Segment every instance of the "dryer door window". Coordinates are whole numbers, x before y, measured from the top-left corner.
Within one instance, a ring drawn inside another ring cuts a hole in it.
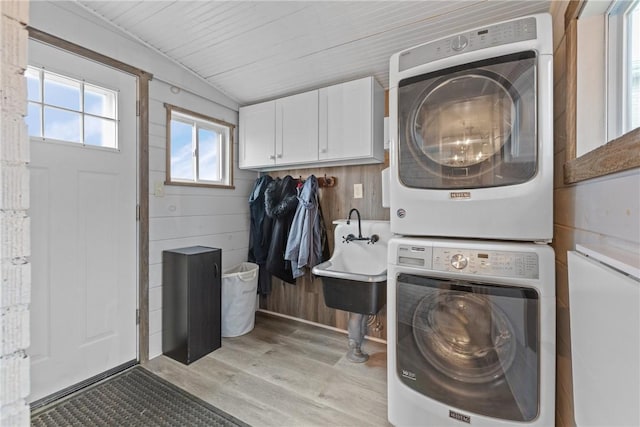
[[[403,383],[422,394],[455,408],[497,418],[516,421],[531,421],[537,416],[539,400],[539,348],[538,295],[534,290],[527,288],[438,279],[412,275],[400,274],[397,280],[397,374]]]
[[[536,107],[536,53],[531,51],[472,63],[406,79],[398,83],[399,177],[406,186],[414,188],[435,189],[452,189],[493,187],[518,184],[528,181],[535,175],[537,168]]]

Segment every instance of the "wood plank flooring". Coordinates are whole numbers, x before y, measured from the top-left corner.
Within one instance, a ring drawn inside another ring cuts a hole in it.
[[[144,365],[147,369],[217,407],[253,426],[389,426],[387,419],[386,345],[366,340],[363,348],[371,357],[365,364],[350,363],[346,358],[347,342],[346,335],[319,327],[259,312],[256,318],[256,325],[253,331],[241,337],[223,338],[221,348],[187,366],[164,356],[155,358]]]

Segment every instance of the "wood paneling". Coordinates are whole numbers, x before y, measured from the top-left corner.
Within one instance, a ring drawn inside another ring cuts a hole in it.
[[[287,175],[305,178],[312,174],[319,176],[333,176],[338,179],[335,187],[320,188],[320,202],[327,228],[330,248],[333,254],[333,220],[346,219],[350,208],[357,208],[363,220],[389,220],[389,209],[382,207],[381,180],[381,172],[387,164],[337,167],[310,169],[296,169],[269,173],[273,177],[283,177]],[[263,309],[347,330],[348,313],[325,307],[321,279],[307,276],[298,279],[296,285],[289,284],[276,279],[272,279],[272,293],[267,297],[262,299],[260,304]],[[386,339],[386,306],[378,314],[377,319],[383,327],[379,328],[370,325],[367,335],[379,338]],[[353,184],[363,183],[363,199],[353,199]]]
[[[575,62],[577,54],[575,47],[576,17],[584,1],[570,1],[566,12],[561,6],[554,9],[554,20],[562,19],[565,23],[564,34],[556,34],[554,38],[558,40],[554,54],[555,123],[554,128],[555,161],[554,198],[554,234],[553,243],[556,259],[556,299],[557,303],[556,350],[556,426],[575,427],[571,345],[570,304],[568,284],[567,251],[574,250],[576,243],[595,242],[614,245],[640,245],[640,236],[635,235],[639,221],[637,183],[634,191],[634,177],[626,173],[607,179],[582,181],[587,179],[617,171],[628,168],[637,169],[639,156],[632,154],[638,152],[638,129],[608,147],[604,146],[585,156],[575,160],[575,124],[576,92],[575,77],[578,71]]]
[[[147,179],[147,196],[149,200],[149,242],[148,249],[149,271],[149,292],[158,293],[162,286],[162,250],[198,245],[223,249],[222,264],[224,271],[246,260],[249,229],[249,210],[247,200],[257,173],[234,168],[234,189],[165,185],[166,171],[166,113],[164,102],[232,124],[237,123],[237,112],[224,107],[183,89],[177,90],[170,85],[154,79],[150,86],[149,115],[149,143],[150,147],[149,164],[150,173]],[[149,356],[153,358],[161,353],[162,326],[161,321],[162,305],[149,306],[149,327],[150,333]],[[161,191],[156,194],[156,186],[160,186]]]
[[[243,106],[366,76],[373,75],[384,87],[388,87],[389,57],[403,49],[474,27],[529,14],[547,12],[549,0],[487,1],[353,2],[242,2],[170,2],[157,4],[144,1],[129,1],[126,5],[111,1],[85,1],[79,3],[100,18],[117,26],[195,73],[215,87],[222,88]]]
[[[579,157],[571,159],[565,164],[564,173],[564,179],[567,184],[575,183],[589,179],[640,167],[640,127],[606,144],[599,147],[594,150]],[[575,147],[575,144],[568,144],[568,147]]]

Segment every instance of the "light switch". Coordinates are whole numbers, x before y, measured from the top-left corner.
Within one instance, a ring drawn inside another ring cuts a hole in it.
[[[363,184],[359,183],[360,184],[354,184],[354,198],[357,199],[363,198]]]

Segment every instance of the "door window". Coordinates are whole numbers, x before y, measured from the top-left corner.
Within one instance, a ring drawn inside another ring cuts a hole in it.
[[[35,67],[29,66],[25,73],[27,79],[28,101],[28,114],[26,118],[30,137],[51,141],[62,141],[96,147],[100,147],[118,149],[117,130],[118,121],[117,112],[118,95],[117,91],[90,84],[83,81]]]
[[[399,162],[400,178],[405,185],[414,188],[448,189],[504,186],[526,182],[536,174],[536,73],[534,51],[474,63],[406,79],[400,82],[399,95]]]

